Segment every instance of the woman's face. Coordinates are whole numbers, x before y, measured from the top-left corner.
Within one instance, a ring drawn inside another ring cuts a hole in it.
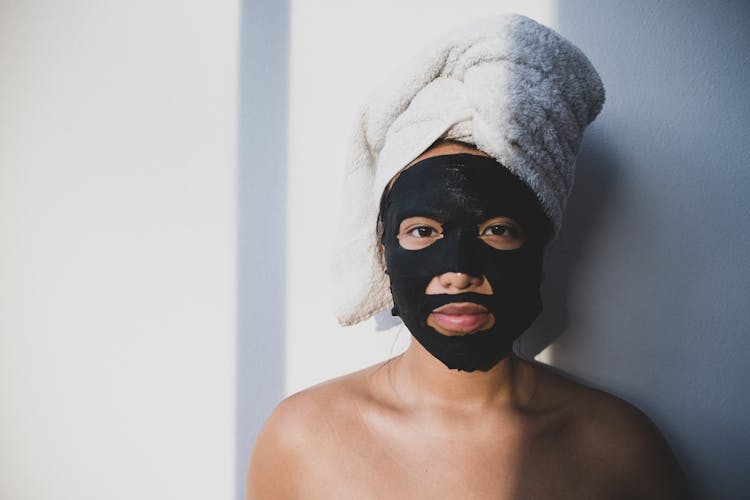
[[[496,248],[510,250],[520,247],[525,239],[518,222],[509,217],[500,216],[489,219],[481,223],[478,228],[478,237]],[[432,278],[425,290],[426,295],[455,294],[463,292],[473,292],[492,295],[492,288],[484,275],[477,277],[462,273],[448,272]],[[417,249],[424,248],[442,236],[440,222],[426,217],[410,217],[401,221],[398,238],[401,245],[406,248]],[[455,314],[445,314],[432,313],[428,318],[427,323],[443,335],[462,335],[490,328],[494,323],[494,318],[490,313],[476,329],[472,326],[486,315],[472,314],[467,315]],[[451,141],[446,141],[437,144],[408,164],[406,168],[427,158],[444,155],[467,154],[488,157],[487,153],[463,143]]]
[[[540,211],[538,202],[526,186],[481,151],[459,143],[443,143],[426,152],[399,173],[386,196],[382,241],[396,310],[417,340],[449,367],[470,371],[490,368],[509,353],[512,342],[533,321],[540,309],[538,292],[543,244],[529,231]]]

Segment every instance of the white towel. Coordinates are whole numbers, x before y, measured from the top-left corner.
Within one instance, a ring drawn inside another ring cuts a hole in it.
[[[376,222],[380,199],[384,189],[395,174],[439,139],[452,139],[472,144],[494,158],[528,185],[534,191],[555,229],[559,230],[566,201],[572,188],[576,157],[584,129],[598,115],[604,100],[604,90],[600,78],[586,56],[575,46],[552,30],[524,16],[511,14],[480,21],[453,32],[431,46],[389,79],[367,102],[359,115],[349,152],[344,184],[340,247],[335,257],[334,270],[339,296],[338,319],[344,325],[357,323],[392,305],[388,279],[376,235]]]

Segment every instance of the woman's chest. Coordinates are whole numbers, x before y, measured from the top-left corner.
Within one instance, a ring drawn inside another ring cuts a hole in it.
[[[381,434],[377,440],[342,442],[334,449],[322,450],[306,471],[300,498],[352,499],[498,499],[531,498],[594,498],[597,489],[592,481],[587,479],[583,466],[573,455],[560,447],[560,439],[509,433],[505,432],[494,436],[475,436],[465,433],[428,439],[423,435],[403,436],[397,440],[384,438]]]

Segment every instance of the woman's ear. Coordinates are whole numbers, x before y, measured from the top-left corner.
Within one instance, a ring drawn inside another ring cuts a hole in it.
[[[388,275],[388,272],[387,267],[385,264],[385,249],[384,245],[381,241],[378,245],[378,251],[380,258],[382,262],[383,268],[385,274]]]

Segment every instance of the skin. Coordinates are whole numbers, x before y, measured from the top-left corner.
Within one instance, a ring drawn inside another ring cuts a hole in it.
[[[315,386],[289,397],[276,408],[259,435],[250,461],[247,483],[247,499],[598,499],[689,499],[682,474],[666,442],[649,419],[633,406],[611,395],[574,383],[548,368],[510,356],[485,373],[450,370],[413,340],[402,355],[355,373]],[[446,273],[432,278],[425,293],[493,293],[486,278],[457,273]],[[415,160],[441,154],[482,153],[459,143],[440,143]],[[468,334],[445,329],[444,334]]]

